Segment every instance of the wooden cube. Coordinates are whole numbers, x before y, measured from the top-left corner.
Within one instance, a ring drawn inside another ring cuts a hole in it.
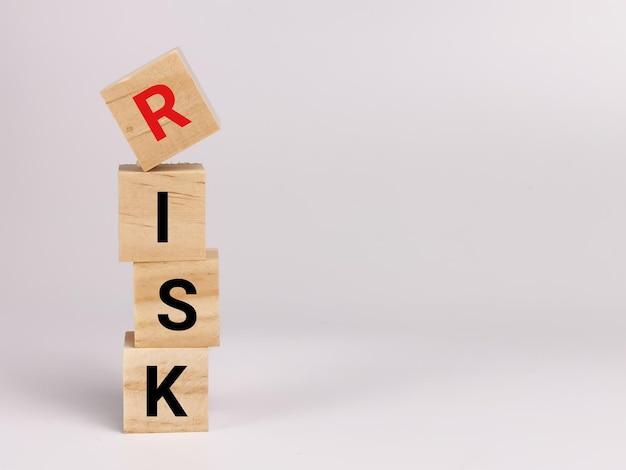
[[[143,170],[148,171],[160,163],[219,130],[219,124],[214,112],[198,86],[179,49],[174,49],[101,91],[101,94],[134,152]]]
[[[208,431],[208,348],[179,348],[173,349],[135,348],[133,332],[126,332],[123,359],[123,398],[124,420],[123,428],[125,433],[180,432],[191,431]]]
[[[149,172],[143,172],[138,165],[120,165],[118,175],[119,205],[119,261],[144,261],[199,260],[204,259],[206,251],[205,232],[205,172],[202,164],[164,164],[158,166]]]
[[[198,261],[182,261],[134,263],[135,340],[135,346],[139,348],[175,348],[198,347],[202,348],[219,346],[220,340],[219,307],[219,270],[217,249],[207,249],[205,259]]]

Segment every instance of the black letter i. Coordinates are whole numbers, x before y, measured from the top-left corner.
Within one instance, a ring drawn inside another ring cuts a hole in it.
[[[157,233],[159,243],[168,243],[168,192],[158,192],[157,207]]]

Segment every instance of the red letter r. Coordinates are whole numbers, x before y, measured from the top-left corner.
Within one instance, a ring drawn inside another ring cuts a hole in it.
[[[134,101],[157,141],[159,141],[167,136],[158,121],[161,117],[166,117],[181,127],[185,126],[191,122],[190,120],[173,109],[175,99],[174,94],[168,86],[161,84],[157,84],[141,92],[132,98]],[[164,99],[164,104],[160,109],[153,111],[148,104],[146,100],[157,94],[161,95]]]

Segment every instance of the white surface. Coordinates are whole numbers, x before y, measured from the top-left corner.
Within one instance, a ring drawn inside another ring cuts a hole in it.
[[[625,467],[626,335],[626,182],[625,3],[606,1],[354,1],[268,2],[7,2],[0,16],[0,38],[3,44],[0,128],[3,148],[1,293],[3,304],[0,350],[4,358],[0,382],[0,469],[79,468],[234,468],[621,469]],[[222,348],[211,353],[211,430],[208,434],[129,436],[121,434],[121,355],[124,330],[132,329],[132,267],[117,262],[117,165],[135,160],[98,92],[106,85],[175,46],[180,46],[221,119],[223,130],[181,154],[178,161],[201,161],[207,169],[207,245],[221,249]]]
[[[184,435],[121,435],[120,354],[115,335],[106,334],[82,354],[60,347],[42,357],[19,360],[22,369],[11,364],[5,374],[3,424],[6,436],[1,468],[86,468],[306,468],[378,468],[489,469],[620,468],[625,459],[624,436],[626,379],[623,366],[626,350],[621,333],[608,334],[604,327],[591,332],[573,324],[563,327],[520,324],[483,329],[461,318],[446,325],[441,322],[411,326],[302,325],[275,331],[258,328],[253,334],[227,338],[223,347],[211,353],[211,432]]]

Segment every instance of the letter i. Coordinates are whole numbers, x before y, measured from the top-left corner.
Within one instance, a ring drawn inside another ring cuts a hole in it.
[[[158,243],[168,243],[168,192],[158,192],[157,199],[157,233]]]

